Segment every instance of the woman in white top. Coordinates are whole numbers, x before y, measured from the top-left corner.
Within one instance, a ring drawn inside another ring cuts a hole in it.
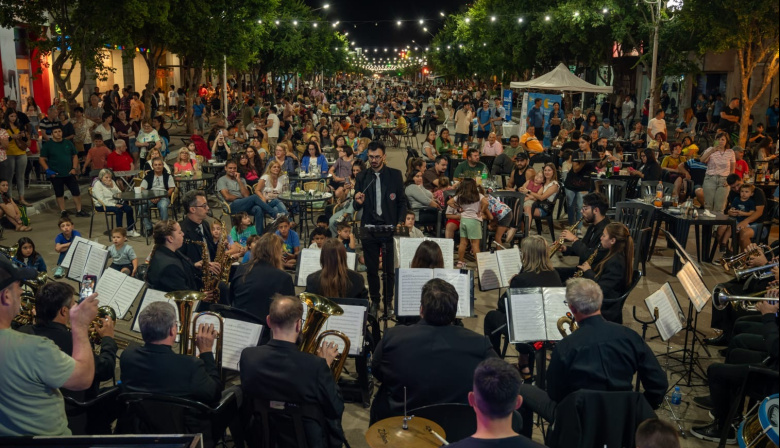
[[[410,209],[414,211],[416,220],[419,220],[419,209],[425,207],[432,207],[437,209],[441,208],[440,204],[435,199],[431,191],[423,187],[423,175],[421,171],[413,170],[408,173],[406,182],[405,183],[405,194],[409,202]]]
[[[112,178],[112,171],[109,169],[102,169],[99,173],[98,178],[99,180],[95,182],[92,188],[93,205],[99,212],[111,212],[115,213],[117,227],[122,227],[124,214],[127,214],[128,220],[127,232],[129,237],[137,237],[141,235],[134,230],[134,221],[133,208],[125,203],[118,202],[114,199],[114,195],[122,193]]]
[[[102,117],[102,122],[95,127],[93,133],[100,134],[103,138],[104,144],[109,148],[114,150],[115,130],[112,125],[113,115],[109,112],[105,112]]]
[[[435,145],[435,143],[437,136],[435,129],[431,129],[427,134],[426,138],[423,143],[422,150],[422,158],[427,162],[433,162],[438,154]]]
[[[557,181],[557,172],[555,166],[551,163],[546,163],[543,168],[544,182],[542,189],[535,193],[522,186],[518,191],[526,195],[526,199],[532,199],[535,201],[532,213],[534,218],[538,218],[545,217],[552,213],[554,205],[554,201],[559,190],[559,184]],[[526,212],[526,216],[531,217],[531,213]]]
[[[722,213],[724,211],[728,195],[730,190],[727,184],[726,179],[728,175],[734,173],[736,164],[736,160],[734,152],[730,148],[729,136],[725,132],[721,132],[716,135],[714,146],[706,149],[699,160],[708,165],[702,187],[704,192],[705,208],[710,211]]]
[[[276,217],[283,215],[287,215],[287,210],[282,201],[278,199],[279,194],[284,190],[285,185],[289,187],[289,181],[286,174],[281,174],[282,170],[281,164],[276,159],[269,161],[266,169],[266,173],[259,179],[254,188],[255,194],[273,209]]]
[[[140,151],[140,159],[146,159],[147,153],[153,148],[160,150],[162,149],[162,143],[158,133],[152,126],[150,120],[143,120],[141,129],[136,137],[135,144]],[[139,154],[134,152],[133,156],[136,158]]]

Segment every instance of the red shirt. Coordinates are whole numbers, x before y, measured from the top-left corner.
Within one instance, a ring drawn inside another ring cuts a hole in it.
[[[127,152],[120,154],[115,151],[109,154],[106,161],[106,166],[114,171],[129,171],[132,169],[133,159],[131,155]]]
[[[741,178],[743,178],[745,173],[749,171],[749,167],[745,160],[736,160],[735,169],[735,174],[739,176]]]
[[[88,162],[93,170],[100,170],[106,167],[106,162],[108,157],[111,153],[111,151],[108,147],[104,146],[97,147],[93,147],[89,150],[85,164]]]

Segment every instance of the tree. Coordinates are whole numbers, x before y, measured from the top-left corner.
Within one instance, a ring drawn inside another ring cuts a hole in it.
[[[40,56],[53,55],[51,68],[55,84],[65,98],[68,107],[73,106],[82,90],[88,73],[95,73],[98,78],[106,75],[110,68],[104,64],[103,51],[110,39],[113,2],[104,0],[48,0],[32,1],[0,0],[0,26],[11,28],[24,23],[31,29],[29,45]],[[79,78],[73,89],[67,88],[74,70],[78,63],[81,67]],[[67,70],[63,69],[69,62],[70,66]]]
[[[778,18],[780,6],[776,0],[746,0],[735,2],[723,0],[686,0],[680,13],[681,19],[689,29],[700,36],[698,49],[701,54],[709,52],[721,53],[730,50],[736,50],[740,79],[742,103],[739,138],[739,143],[743,148],[747,142],[749,116],[758,98],[762,96],[774,77],[778,75],[778,55],[780,36]],[[761,73],[760,84],[751,86],[752,75]]]

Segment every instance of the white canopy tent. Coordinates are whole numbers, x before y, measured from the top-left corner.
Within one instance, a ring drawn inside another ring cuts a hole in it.
[[[613,93],[613,87],[609,86],[599,86],[586,82],[570,72],[570,71],[562,62],[554,70],[536,78],[526,82],[511,82],[509,88],[542,90],[576,92],[609,93]]]

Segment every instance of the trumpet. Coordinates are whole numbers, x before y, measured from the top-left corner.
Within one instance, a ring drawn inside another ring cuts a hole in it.
[[[548,255],[550,259],[565,242],[565,238],[561,237],[553,244],[552,244],[548,250]],[[584,218],[580,218],[575,224],[568,229],[569,232],[573,232],[580,224]]]
[[[12,246],[4,246],[0,245],[0,254],[2,254],[6,256],[9,260],[13,260],[13,259],[16,255],[19,247],[18,244],[16,244]]]
[[[329,330],[319,333],[326,320],[331,316],[343,315],[343,309],[336,303],[324,297],[318,295],[307,293],[301,293],[298,298],[307,305],[308,309],[305,322],[301,331],[301,342],[299,346],[299,350],[307,353],[316,354],[324,339],[329,336],[334,336],[342,339],[344,346],[339,354],[330,367],[330,369],[336,383],[340,376],[347,358],[351,344],[349,338],[342,332],[335,330]]]
[[[572,313],[568,312],[565,315],[558,319],[557,323],[557,327],[562,336],[565,337],[569,335],[575,331],[579,328],[577,323],[574,319]],[[568,332],[567,334],[566,327],[568,325]]]
[[[771,247],[762,244],[752,250],[742,252],[731,257],[724,257],[720,262],[726,272],[730,271],[733,269],[736,273],[747,268],[747,262],[751,256],[756,256],[760,254],[765,254],[772,251]]]
[[[756,311],[755,306],[752,302],[760,302],[774,299],[764,297],[768,290],[761,291],[751,294],[743,296],[729,294],[728,290],[717,285],[712,294],[713,306],[718,310],[724,310],[730,302],[734,308],[734,309],[746,311]]]
[[[90,324],[88,332],[88,336],[93,345],[93,351],[97,354],[99,354],[102,337],[97,330],[102,326],[102,319],[109,318],[116,323],[117,317],[116,312],[111,306],[102,306],[98,308],[98,312],[96,317]],[[113,336],[118,348],[122,349],[126,348],[130,341]]]
[[[758,280],[769,278],[773,276],[771,270],[779,264],[778,262],[774,262],[766,265],[750,268],[738,270],[735,270],[735,273],[737,280],[742,280],[751,275],[755,275]],[[765,270],[768,272],[760,272]]]

